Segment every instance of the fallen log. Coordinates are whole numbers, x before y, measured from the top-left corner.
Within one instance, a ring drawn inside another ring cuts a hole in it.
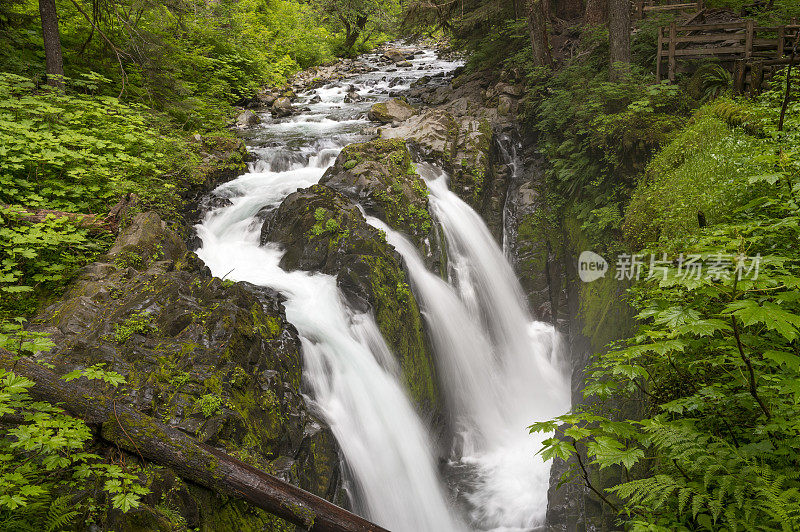
[[[15,359],[10,352],[0,349],[0,367],[26,377],[36,383],[30,390],[31,397],[58,405],[74,416],[82,419],[89,425],[100,428],[99,434],[101,438],[147,460],[171,468],[182,478],[223,494],[239,498],[270,513],[313,532],[387,532],[386,530],[319,497],[253,467],[217,449],[201,443],[177,429],[171,428],[132,408],[115,402],[111,397],[95,388],[72,381],[68,383],[52,372],[28,358]]]
[[[17,218],[28,223],[39,223],[43,222],[50,216],[57,218],[67,218],[79,227],[85,228],[92,232],[106,232],[115,233],[117,228],[115,224],[99,215],[94,215],[61,211],[48,209],[42,209],[30,210],[19,206],[4,204],[0,204],[0,208],[13,211]]]

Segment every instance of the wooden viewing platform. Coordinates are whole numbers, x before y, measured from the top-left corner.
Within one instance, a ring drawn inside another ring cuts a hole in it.
[[[659,29],[656,59],[656,75],[660,82],[664,76],[664,60],[667,62],[666,74],[670,82],[675,80],[679,60],[694,59],[716,59],[722,62],[731,62],[734,66],[734,85],[739,92],[743,91],[748,68],[751,74],[751,87],[758,85],[757,91],[763,79],[765,67],[772,67],[789,63],[793,45],[800,27],[797,23],[773,27],[758,27],[753,19],[745,21],[716,24],[680,25],[674,23]]]

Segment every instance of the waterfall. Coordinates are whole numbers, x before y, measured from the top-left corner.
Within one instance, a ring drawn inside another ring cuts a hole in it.
[[[404,237],[373,217],[368,221],[386,232],[388,241],[403,256],[433,341],[440,378],[457,431],[458,443],[454,448],[454,462],[470,466],[474,476],[464,490],[472,508],[471,516],[474,524],[482,528],[529,529],[543,524],[546,508],[550,464],[535,456],[543,438],[529,435],[525,429],[531,422],[563,414],[569,407],[569,384],[561,365],[561,347],[558,333],[548,324],[533,321],[528,312],[520,286],[502,251],[479,215],[447,188],[446,174],[430,165],[421,164],[417,167],[429,185],[431,209],[445,234],[452,274],[450,285],[427,270],[415,247]]]
[[[305,381],[310,392],[308,399],[335,435],[353,485],[356,509],[371,520],[391,530],[402,532],[437,532],[462,530],[462,525],[453,514],[436,465],[431,437],[404,390],[397,362],[382,337],[372,316],[349,310],[332,276],[298,271],[286,272],[278,265],[284,252],[271,244],[260,246],[260,211],[277,207],[288,194],[316,183],[344,145],[365,138],[362,130],[370,124],[362,117],[371,103],[344,104],[345,89],[331,85],[302,96],[307,100],[319,95],[320,102],[309,105],[310,112],[278,121],[265,117],[266,124],[252,130],[259,144],[250,148],[259,160],[252,164],[249,172],[213,191],[225,204],[210,211],[196,229],[203,245],[196,252],[216,276],[273,288],[284,294],[287,319],[297,328],[302,343]],[[418,76],[449,70],[458,64],[436,61],[434,53],[427,51],[413,61],[415,65],[390,82],[381,71],[360,75],[354,86],[366,98],[386,98],[390,85],[402,91]]]
[[[389,92],[407,90],[414,78],[449,71],[459,64],[437,60],[433,52],[427,51],[411,60],[412,65],[390,73],[372,57],[374,70],[348,78],[349,88],[335,82],[300,95],[307,112],[280,120],[264,116],[262,124],[245,132],[249,149],[257,158],[246,174],[214,190],[212,207],[196,230],[203,244],[197,252],[216,276],[272,288],[284,295],[287,319],[296,327],[302,345],[307,399],[335,434],[353,489],[351,495],[356,511],[388,529],[401,532],[453,532],[467,529],[452,507],[438,468],[432,438],[404,389],[398,365],[371,316],[349,309],[332,275],[284,270],[279,265],[284,252],[273,244],[259,245],[263,210],[275,209],[291,192],[317,183],[343,146],[372,136],[365,114],[370,105],[389,96]],[[449,283],[429,272],[413,247],[404,237],[373,219],[405,260],[433,345],[447,411],[456,434],[447,470],[465,472],[454,490],[468,499],[472,529],[527,530],[542,524],[550,466],[535,455],[542,441],[527,434],[527,424],[562,413],[568,406],[567,385],[559,368],[558,336],[550,326],[532,321],[514,273],[480,217],[447,189],[446,176],[431,166],[419,165],[429,187],[431,211],[444,232],[449,260]],[[345,94],[353,88],[364,100],[345,104]]]

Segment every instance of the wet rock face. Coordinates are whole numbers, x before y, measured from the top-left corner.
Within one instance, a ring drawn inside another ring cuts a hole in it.
[[[374,104],[371,108],[368,114],[368,118],[373,121],[384,123],[388,123],[401,122],[406,120],[415,114],[416,110],[409,103],[397,98],[393,98],[388,101]]]
[[[280,263],[281,268],[317,271],[337,276],[337,282],[352,308],[358,311],[372,313],[388,345],[399,361],[407,387],[418,406],[426,412],[437,412],[438,403],[432,359],[425,339],[420,312],[409,286],[400,258],[386,242],[384,234],[367,223],[358,207],[351,199],[330,187],[320,184],[296,192],[287,197],[278,209],[268,216],[262,228],[262,242],[276,242],[287,250]],[[327,181],[332,182],[335,177],[329,176]]]
[[[508,177],[498,163],[502,163],[496,149],[498,138],[513,129],[519,101],[523,91],[518,86],[503,82],[495,83],[479,74],[458,77],[447,85],[433,84],[429,87],[416,86],[410,96],[426,105],[416,113],[403,121],[396,121],[379,129],[380,137],[386,139],[402,139],[409,143],[419,158],[441,166],[450,174],[449,188],[479,212],[487,222],[498,242],[502,241],[502,208],[508,184]]]
[[[275,100],[271,107],[271,111],[274,117],[284,117],[289,116],[293,113],[293,109],[291,100],[289,97],[283,96]]]
[[[338,492],[338,459],[335,441],[327,428],[311,414],[301,394],[302,365],[300,344],[294,329],[286,320],[280,298],[276,293],[244,283],[231,283],[212,277],[199,259],[151,212],[138,215],[109,253],[107,261],[86,266],[65,296],[38,316],[38,329],[50,331],[57,347],[43,357],[60,373],[101,363],[125,376],[128,383],[116,393],[116,401],[131,406],[194,437],[317,494],[331,499]],[[161,497],[176,497],[175,506],[191,526],[211,531],[220,519],[229,521],[234,529],[281,527],[277,519],[233,500],[226,505],[216,495],[200,487],[189,487],[167,469],[157,467],[153,507],[161,502]],[[120,530],[136,519],[155,520],[156,516],[135,514],[120,516]],[[161,482],[166,492],[157,491]]]

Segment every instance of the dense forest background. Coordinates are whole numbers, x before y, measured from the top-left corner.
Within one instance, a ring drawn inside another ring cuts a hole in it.
[[[102,219],[119,200],[136,193],[138,211],[153,210],[178,227],[192,194],[214,164],[208,156],[236,146],[230,126],[236,110],[252,103],[264,86],[280,91],[298,70],[367,51],[391,38],[440,38],[467,54],[466,75],[481,72],[522,85],[527,96],[518,118],[523,132],[546,160],[545,182],[539,191],[549,206],[527,227],[534,238],[563,241],[610,256],[625,253],[762,257],[758,279],[732,275],[698,279],[682,276],[671,261],[662,277],[644,263],[641,281],[611,278],[579,288],[581,312],[595,355],[581,404],[567,417],[534,425],[533,430],[557,431],[542,453],[568,463],[563,481],[582,483],[602,508],[607,524],[638,530],[800,530],[800,255],[800,133],[799,68],[781,68],[761,94],[734,95],[732,72],[713,62],[699,63],[674,83],[655,81],[656,29],[675,18],[667,14],[632,22],[629,2],[617,0],[310,0],[181,0],[162,2],[143,0],[10,0],[0,8],[0,348],[24,357],[50,348],[47,335],[26,331],[26,320],[64,291],[76,270],[106,252],[114,238]],[[61,530],[136,507],[149,489],[142,470],[113,464],[92,452],[87,425],[28,395],[33,382],[2,369],[0,414],[12,417],[0,433],[0,529]],[[800,16],[796,0],[707,0],[706,5],[772,27]],[[63,75],[48,64],[41,20],[56,13]],[[98,365],[75,375],[118,387],[125,378]],[[120,327],[120,335],[149,326],[135,321]],[[567,235],[552,233],[552,226],[566,227]]]

